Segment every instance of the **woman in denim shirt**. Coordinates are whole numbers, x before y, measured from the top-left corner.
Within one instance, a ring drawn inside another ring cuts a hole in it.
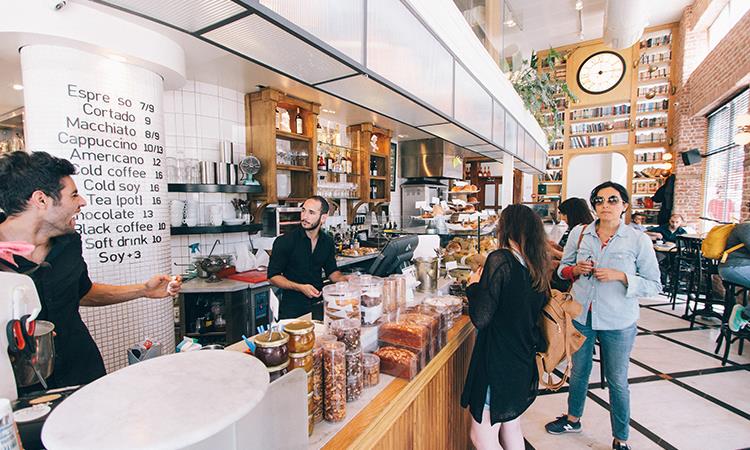
[[[661,289],[659,268],[650,238],[645,234],[625,225],[621,218],[629,206],[629,197],[626,188],[614,182],[604,182],[592,191],[590,201],[598,217],[597,221],[588,225],[576,227],[570,234],[558,272],[562,278],[573,281],[572,295],[583,307],[583,312],[574,321],[574,326],[586,336],[585,344],[573,355],[568,400],[568,412],[544,426],[549,433],[556,434],[582,431],[581,422],[592,364],[594,345],[597,338],[600,342],[605,374],[609,384],[611,426],[614,438],[612,446],[615,450],[630,449],[627,443],[630,416],[628,376],[629,357],[636,335],[636,324],[639,314],[638,298],[657,294]]]

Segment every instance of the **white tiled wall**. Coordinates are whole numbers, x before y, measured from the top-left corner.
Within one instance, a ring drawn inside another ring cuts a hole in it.
[[[234,162],[238,162],[245,154],[245,126],[244,93],[197,81],[189,81],[183,89],[175,91],[165,91],[164,98],[166,145],[166,155],[180,159],[189,158],[210,161],[220,161],[220,145],[222,141],[230,141],[234,143]],[[213,244],[217,239],[221,242],[216,248],[215,253],[233,253],[237,244],[248,243],[250,238],[247,233],[231,233],[201,235],[175,236],[171,237],[172,263],[187,265],[190,259],[188,245],[194,243],[200,243],[201,252],[205,255],[210,251]],[[232,198],[245,198],[245,194],[203,193],[169,193],[169,200],[176,199],[199,202],[199,223],[208,223],[210,206],[219,205],[223,206],[225,218],[234,218],[234,211],[230,203]],[[186,268],[172,264],[172,273],[181,273]]]

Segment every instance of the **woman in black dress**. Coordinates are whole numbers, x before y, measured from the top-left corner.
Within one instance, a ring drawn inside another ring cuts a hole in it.
[[[478,332],[462,396],[462,407],[469,407],[472,416],[471,439],[478,450],[502,448],[506,450],[525,449],[519,416],[531,405],[537,395],[538,377],[535,360],[536,350],[544,346],[538,323],[542,307],[546,304],[549,288],[549,258],[545,232],[540,218],[528,207],[521,205],[512,205],[503,210],[498,225],[498,239],[501,249],[490,254],[482,271],[472,278],[467,289],[470,316]]]

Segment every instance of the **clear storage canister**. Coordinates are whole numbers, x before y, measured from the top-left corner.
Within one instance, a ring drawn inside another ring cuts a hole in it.
[[[363,387],[363,353],[361,349],[346,352],[346,366],[347,388],[347,400],[348,402],[357,400],[361,395]]]
[[[322,421],[323,417],[323,350],[321,342],[317,342],[313,350],[313,391],[314,410],[313,414],[315,418],[315,423]]]
[[[324,402],[324,419],[331,422],[338,422],[343,420],[346,416],[346,346],[341,342],[325,342],[323,346]]]
[[[366,325],[373,324],[383,315],[383,295],[384,279],[370,275],[359,275],[350,280],[351,285],[358,287],[361,293],[361,301],[362,323]]]
[[[363,355],[363,374],[364,388],[375,386],[379,383],[380,367],[380,359],[376,354],[368,353]]]
[[[360,290],[347,282],[340,282],[331,285],[325,286],[322,291],[324,303],[324,323],[327,325],[334,320],[346,318],[360,320],[361,315],[360,304]]]
[[[337,337],[337,341],[344,343],[348,352],[357,350],[361,348],[361,324],[359,320],[353,319],[339,319],[334,321],[330,322],[329,327],[330,332]]]

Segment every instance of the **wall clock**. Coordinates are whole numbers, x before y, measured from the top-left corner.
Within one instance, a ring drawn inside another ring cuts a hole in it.
[[[611,90],[617,86],[622,80],[625,74],[625,62],[622,56],[617,53],[610,51],[601,51],[591,55],[579,66],[577,74],[577,82],[579,86],[584,92],[595,95],[602,94]]]

